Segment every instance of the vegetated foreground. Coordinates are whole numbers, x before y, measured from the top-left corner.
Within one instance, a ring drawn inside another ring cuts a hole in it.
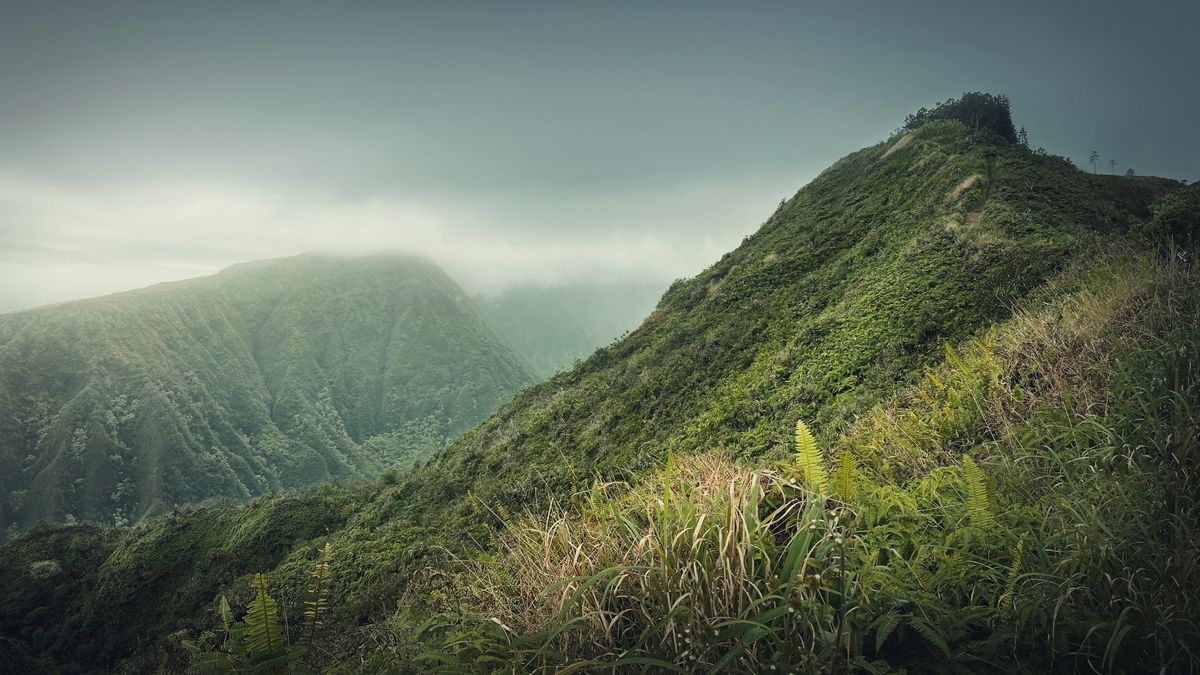
[[[1158,179],[1090,176],[1057,158],[1013,142],[1006,100],[966,96],[968,120],[993,120],[971,129],[961,123],[962,101],[927,112],[900,136],[847,156],[782,205],[753,237],[694,279],[674,284],[639,330],[573,369],[529,389],[420,468],[368,488],[322,487],[233,507],[183,508],[128,530],[74,527],[36,531],[3,548],[10,573],[0,578],[0,631],[8,662],[72,672],[152,669],[503,672],[558,669],[670,672],[819,671],[1193,670],[1197,668],[1197,417],[1200,413],[1200,290],[1192,264],[1200,189]]]

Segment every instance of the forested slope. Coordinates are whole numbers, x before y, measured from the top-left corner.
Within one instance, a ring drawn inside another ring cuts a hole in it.
[[[217,497],[240,501],[257,494],[311,484],[331,478],[371,478],[386,467],[425,456],[488,415],[505,397],[533,380],[511,349],[493,333],[467,296],[439,270],[423,260],[395,255],[354,259],[309,255],[235,266],[214,276],[0,316],[0,529],[13,533],[41,519],[127,524],[177,505]]]
[[[429,651],[455,650],[459,658],[487,655],[480,633],[419,630],[432,617],[438,625],[471,625],[467,615],[500,611],[498,599],[475,596],[460,574],[465,560],[488,560],[503,526],[524,510],[542,513],[552,502],[569,503],[598,479],[630,478],[659,468],[667,455],[712,452],[760,464],[792,454],[795,420],[808,420],[823,447],[917,408],[902,393],[947,358],[946,344],[966,344],[1012,318],[1017,307],[1081,290],[1091,262],[1125,250],[1152,219],[1151,205],[1179,186],[1170,180],[1089,176],[1062,159],[1032,151],[989,132],[942,119],[847,156],[782,204],[756,233],[701,274],[673,286],[639,329],[570,370],[526,390],[422,466],[370,488],[322,488],[233,508],[185,508],[127,531],[79,527],[36,532],[2,549],[14,572],[0,586],[0,628],[15,639],[8,649],[87,672],[127,664],[179,668],[188,661],[174,633],[217,626],[216,599],[226,593],[235,607],[246,606],[249,575],[265,570],[289,616],[297,616],[318,545],[332,544],[334,577],[322,646],[305,657],[318,668],[426,669]],[[908,454],[864,454],[864,464],[897,480],[958,456],[917,449]]]

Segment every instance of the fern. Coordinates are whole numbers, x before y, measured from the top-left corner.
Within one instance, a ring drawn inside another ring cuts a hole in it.
[[[260,662],[269,661],[284,651],[283,633],[279,623],[276,602],[267,592],[267,581],[263,574],[257,573],[251,584],[256,596],[249,609],[244,620],[245,626],[245,645],[247,654],[252,662]]]
[[[824,466],[824,458],[811,432],[802,420],[797,420],[795,430],[796,460],[811,490],[820,494],[827,483],[827,478]]]
[[[221,618],[224,631],[228,634],[231,628],[233,621],[232,610],[226,597],[223,594],[220,599],[219,608],[219,613]]]
[[[986,475],[969,456],[963,455],[963,473],[966,486],[966,508],[972,524],[979,527],[986,527],[992,525],[994,521],[991,511],[987,492]]]
[[[219,613],[224,631],[224,638],[219,651],[206,652],[195,642],[183,641],[184,647],[193,655],[188,671],[200,675],[219,675],[239,673],[274,675],[291,672],[291,665],[305,650],[304,646],[288,647],[279,624],[275,600],[267,593],[266,580],[262,574],[256,574],[251,586],[257,594],[243,621],[234,624],[232,611],[227,599],[222,595],[219,605]],[[207,643],[215,636],[207,631],[200,638]]]
[[[1001,605],[1010,604],[1015,608],[1015,589],[1020,573],[1024,555],[1025,540],[1023,536],[1015,546],[1013,552],[1013,560],[1007,572],[1006,590],[1000,601]]]
[[[328,589],[330,572],[329,567],[329,561],[332,551],[331,543],[327,543],[320,549],[319,557],[311,573],[312,580],[308,589],[309,599],[305,601],[305,609],[306,627],[305,644],[311,647],[314,642],[316,633],[323,626],[322,617],[327,610],[328,602]]]
[[[946,638],[938,628],[928,621],[922,618],[911,616],[908,619],[908,625],[912,628],[928,643],[937,649],[945,658],[951,658],[951,652]]]
[[[857,461],[852,451],[846,448],[839,452],[837,463],[832,476],[832,487],[835,494],[844,501],[849,502],[855,499],[858,490],[857,479],[858,472]]]
[[[205,653],[196,655],[189,667],[189,672],[198,675],[224,675],[235,673],[246,672],[239,665],[234,656],[230,654],[213,652],[215,653]]]
[[[896,610],[891,610],[879,616],[874,622],[875,632],[875,648],[876,652],[882,650],[883,644],[900,623],[901,616]]]

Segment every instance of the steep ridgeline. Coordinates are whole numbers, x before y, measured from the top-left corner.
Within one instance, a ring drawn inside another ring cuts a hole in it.
[[[332,544],[334,577],[322,648],[308,655],[320,669],[369,665],[368,670],[423,669],[410,661],[421,651],[411,621],[435,612],[455,612],[477,601],[437,603],[458,585],[442,576],[477,551],[491,548],[507,514],[564,502],[594,481],[656,470],[667,453],[714,451],[759,462],[786,455],[796,419],[808,420],[823,446],[944,357],[944,345],[977,336],[1089,252],[1121,243],[1121,233],[1150,218],[1150,204],[1177,184],[1159,179],[1091,176],[1067,163],[951,121],[936,121],[845,157],[781,205],[757,232],[698,276],[672,286],[640,328],[570,370],[527,389],[419,468],[368,489],[327,487],[235,507],[184,509],[129,531],[76,527],[32,533],[0,551],[12,573],[0,580],[0,633],[13,636],[8,651],[101,671],[129,658],[143,671],[187,661],[167,635],[216,625],[215,602],[222,593],[244,607],[250,575],[265,571],[291,617],[297,616],[317,545]],[[350,406],[350,433],[376,419],[366,410]],[[331,395],[335,407],[348,381],[335,381]]]
[[[1150,218],[1150,203],[1180,184],[1164,179],[1091,176],[1058,157],[1038,153],[952,121],[937,121],[842,158],[787,201],[743,244],[694,278],[674,284],[638,330],[574,368],[524,392],[433,460],[413,481],[436,475],[437,492],[414,503],[439,505],[444,494],[471,491],[486,503],[521,503],[555,484],[585,480],[591,471],[620,471],[656,463],[668,451],[699,451],[720,448],[735,456],[755,458],[786,446],[792,421],[805,418],[828,440],[843,432],[853,419],[942,356],[942,345],[968,337],[1008,315],[1014,305],[1073,259]]]
[[[575,282],[553,286],[525,286],[507,289],[496,294],[480,296],[477,300],[501,335],[527,359],[538,376],[547,377],[568,368],[637,326],[654,307],[661,294],[662,287],[646,282],[604,283]]]
[[[41,519],[125,524],[165,511],[169,506],[217,497],[240,501],[257,494],[315,483],[331,477],[371,478],[387,467],[421,458],[480,421],[531,378],[514,353],[492,332],[467,296],[437,268],[419,259],[396,256],[349,259],[309,255],[235,266],[213,276],[0,316],[0,530],[20,530]]]

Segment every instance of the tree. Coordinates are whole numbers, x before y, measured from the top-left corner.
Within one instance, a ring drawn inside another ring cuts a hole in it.
[[[1089,163],[1092,164],[1094,174],[1097,173],[1096,168],[1097,162],[1099,161],[1100,157],[1099,153],[1094,149],[1089,156]]]
[[[930,121],[951,119],[956,120],[975,130],[987,130],[1002,136],[1011,143],[1018,143],[1018,134],[1011,118],[1011,101],[1007,96],[978,92],[965,92],[961,97],[938,103],[933,109],[921,108],[915,113],[908,114],[900,131],[912,131]]]
[[[1115,163],[1116,163],[1115,159],[1111,158],[1109,162],[1110,166],[1110,173],[1115,176]]]
[[[1029,147],[1029,143],[1028,134],[1024,126],[1019,128],[1018,137],[1019,143],[1023,146],[1027,148]]]
[[[1135,175],[1135,170],[1131,167],[1132,168],[1128,168],[1125,175],[1131,177]]]

